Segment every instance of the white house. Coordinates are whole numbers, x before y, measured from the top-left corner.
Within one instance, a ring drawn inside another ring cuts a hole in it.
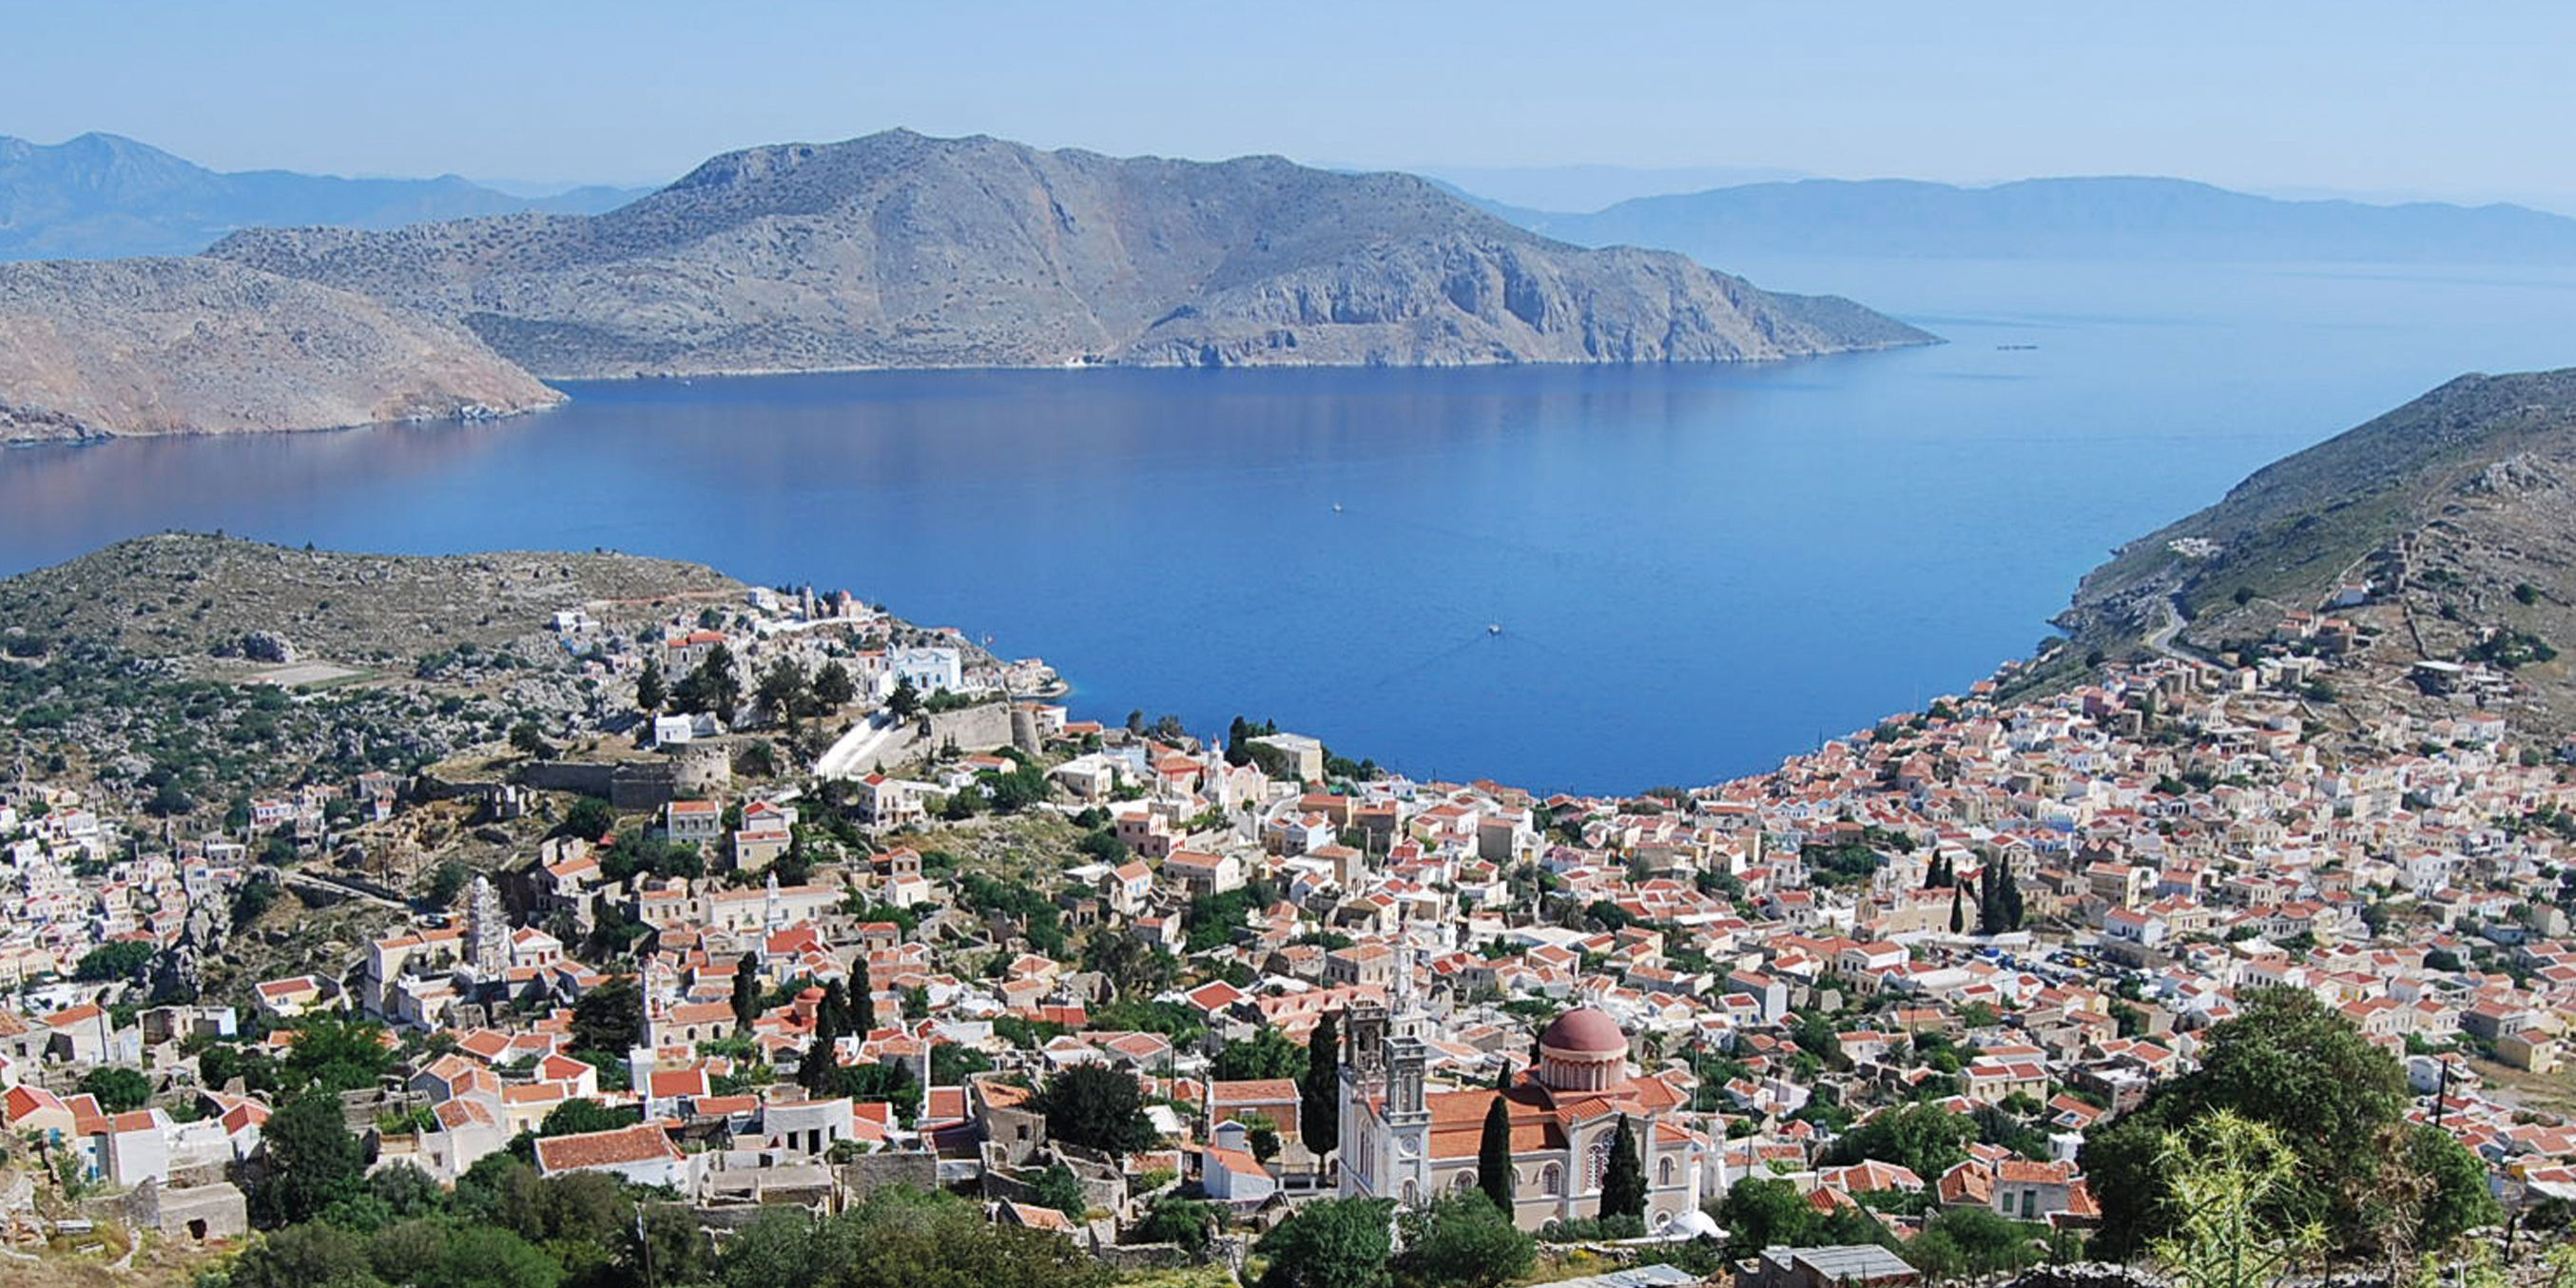
[[[1248,1131],[1241,1122],[1229,1120],[1216,1127],[1212,1142],[1201,1151],[1203,1165],[1201,1182],[1204,1193],[1217,1201],[1248,1208],[1257,1206],[1278,1192],[1277,1181],[1250,1151]]]
[[[887,670],[899,684],[908,681],[915,690],[925,694],[943,689],[953,692],[963,692],[962,664],[959,650],[947,647],[914,647],[893,650],[887,655]]]

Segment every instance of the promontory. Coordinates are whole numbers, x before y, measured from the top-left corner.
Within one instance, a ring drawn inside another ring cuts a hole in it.
[[[662,191],[598,216],[516,215],[421,224],[394,230],[246,230],[207,252],[221,260],[336,287],[468,327],[504,356],[547,378],[944,366],[1604,363],[1761,360],[1931,342],[1932,336],[1842,299],[1773,294],[1669,252],[1579,248],[1510,226],[1407,174],[1337,174],[1266,156],[1207,163],[1042,150],[990,138],[938,139],[898,130],[840,143],[764,146],[714,157]]]

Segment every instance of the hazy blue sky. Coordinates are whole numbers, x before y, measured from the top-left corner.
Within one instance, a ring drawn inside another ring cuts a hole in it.
[[[710,153],[758,142],[846,137],[896,125],[1120,152],[1212,157],[1262,151],[1343,164],[1774,166],[1816,174],[1977,180],[2068,173],[2173,173],[2247,188],[2576,201],[2561,134],[2576,117],[2576,6],[2553,0],[2450,6],[2368,0],[2126,4],[1617,2],[1345,3],[664,3],[659,0],[386,0],[217,4],[102,1],[11,5],[0,131],[49,143],[92,128],[127,134],[217,167],[641,182],[671,177]]]

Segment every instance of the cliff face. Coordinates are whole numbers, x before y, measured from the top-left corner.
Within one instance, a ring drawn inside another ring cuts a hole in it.
[[[409,315],[349,292],[202,258],[0,264],[0,441],[76,441],[106,436],[310,429],[406,420],[505,414],[551,405],[562,397],[453,324]]]
[[[837,144],[767,146],[717,157],[663,191],[606,214],[461,220],[389,231],[257,230],[229,237],[208,253],[232,262],[341,287],[464,324],[528,368],[555,378],[898,366],[1045,365],[1090,361],[1168,365],[1678,361],[1761,359],[1929,342],[1932,337],[1845,301],[1773,295],[1665,252],[1582,250],[1506,225],[1408,175],[1338,175],[1264,157],[1209,164],[1042,151],[988,138],[937,140],[899,131]]]

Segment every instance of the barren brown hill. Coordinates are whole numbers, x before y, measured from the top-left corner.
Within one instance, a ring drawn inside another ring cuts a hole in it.
[[[704,566],[610,552],[503,552],[426,556],[316,551],[203,534],[167,533],[124,541],[71,561],[0,580],[0,633],[49,641],[70,637],[104,641],[138,656],[187,657],[237,645],[249,632],[274,632],[308,655],[346,659],[403,658],[464,643],[492,647],[546,631],[553,612],[585,605],[623,605],[627,615],[650,616],[643,604],[738,594],[740,584]]]
[[[139,259],[116,261],[58,261],[0,265],[0,441],[78,441],[108,436],[312,429],[394,421],[506,414],[553,404],[561,397],[455,324],[409,314],[347,291],[207,259]]]
[[[372,232],[339,229],[253,230],[225,239],[209,255],[358,292],[468,325],[501,352],[549,378],[918,366],[1031,366],[1091,361],[1167,365],[1718,361],[1774,358],[1929,342],[1933,337],[1844,300],[1771,294],[1667,252],[1578,249],[1505,224],[1409,175],[1327,173],[1268,156],[1204,163],[1040,150],[990,138],[934,139],[898,130],[842,143],[773,145],[719,156],[662,191],[601,216],[503,216]]]

